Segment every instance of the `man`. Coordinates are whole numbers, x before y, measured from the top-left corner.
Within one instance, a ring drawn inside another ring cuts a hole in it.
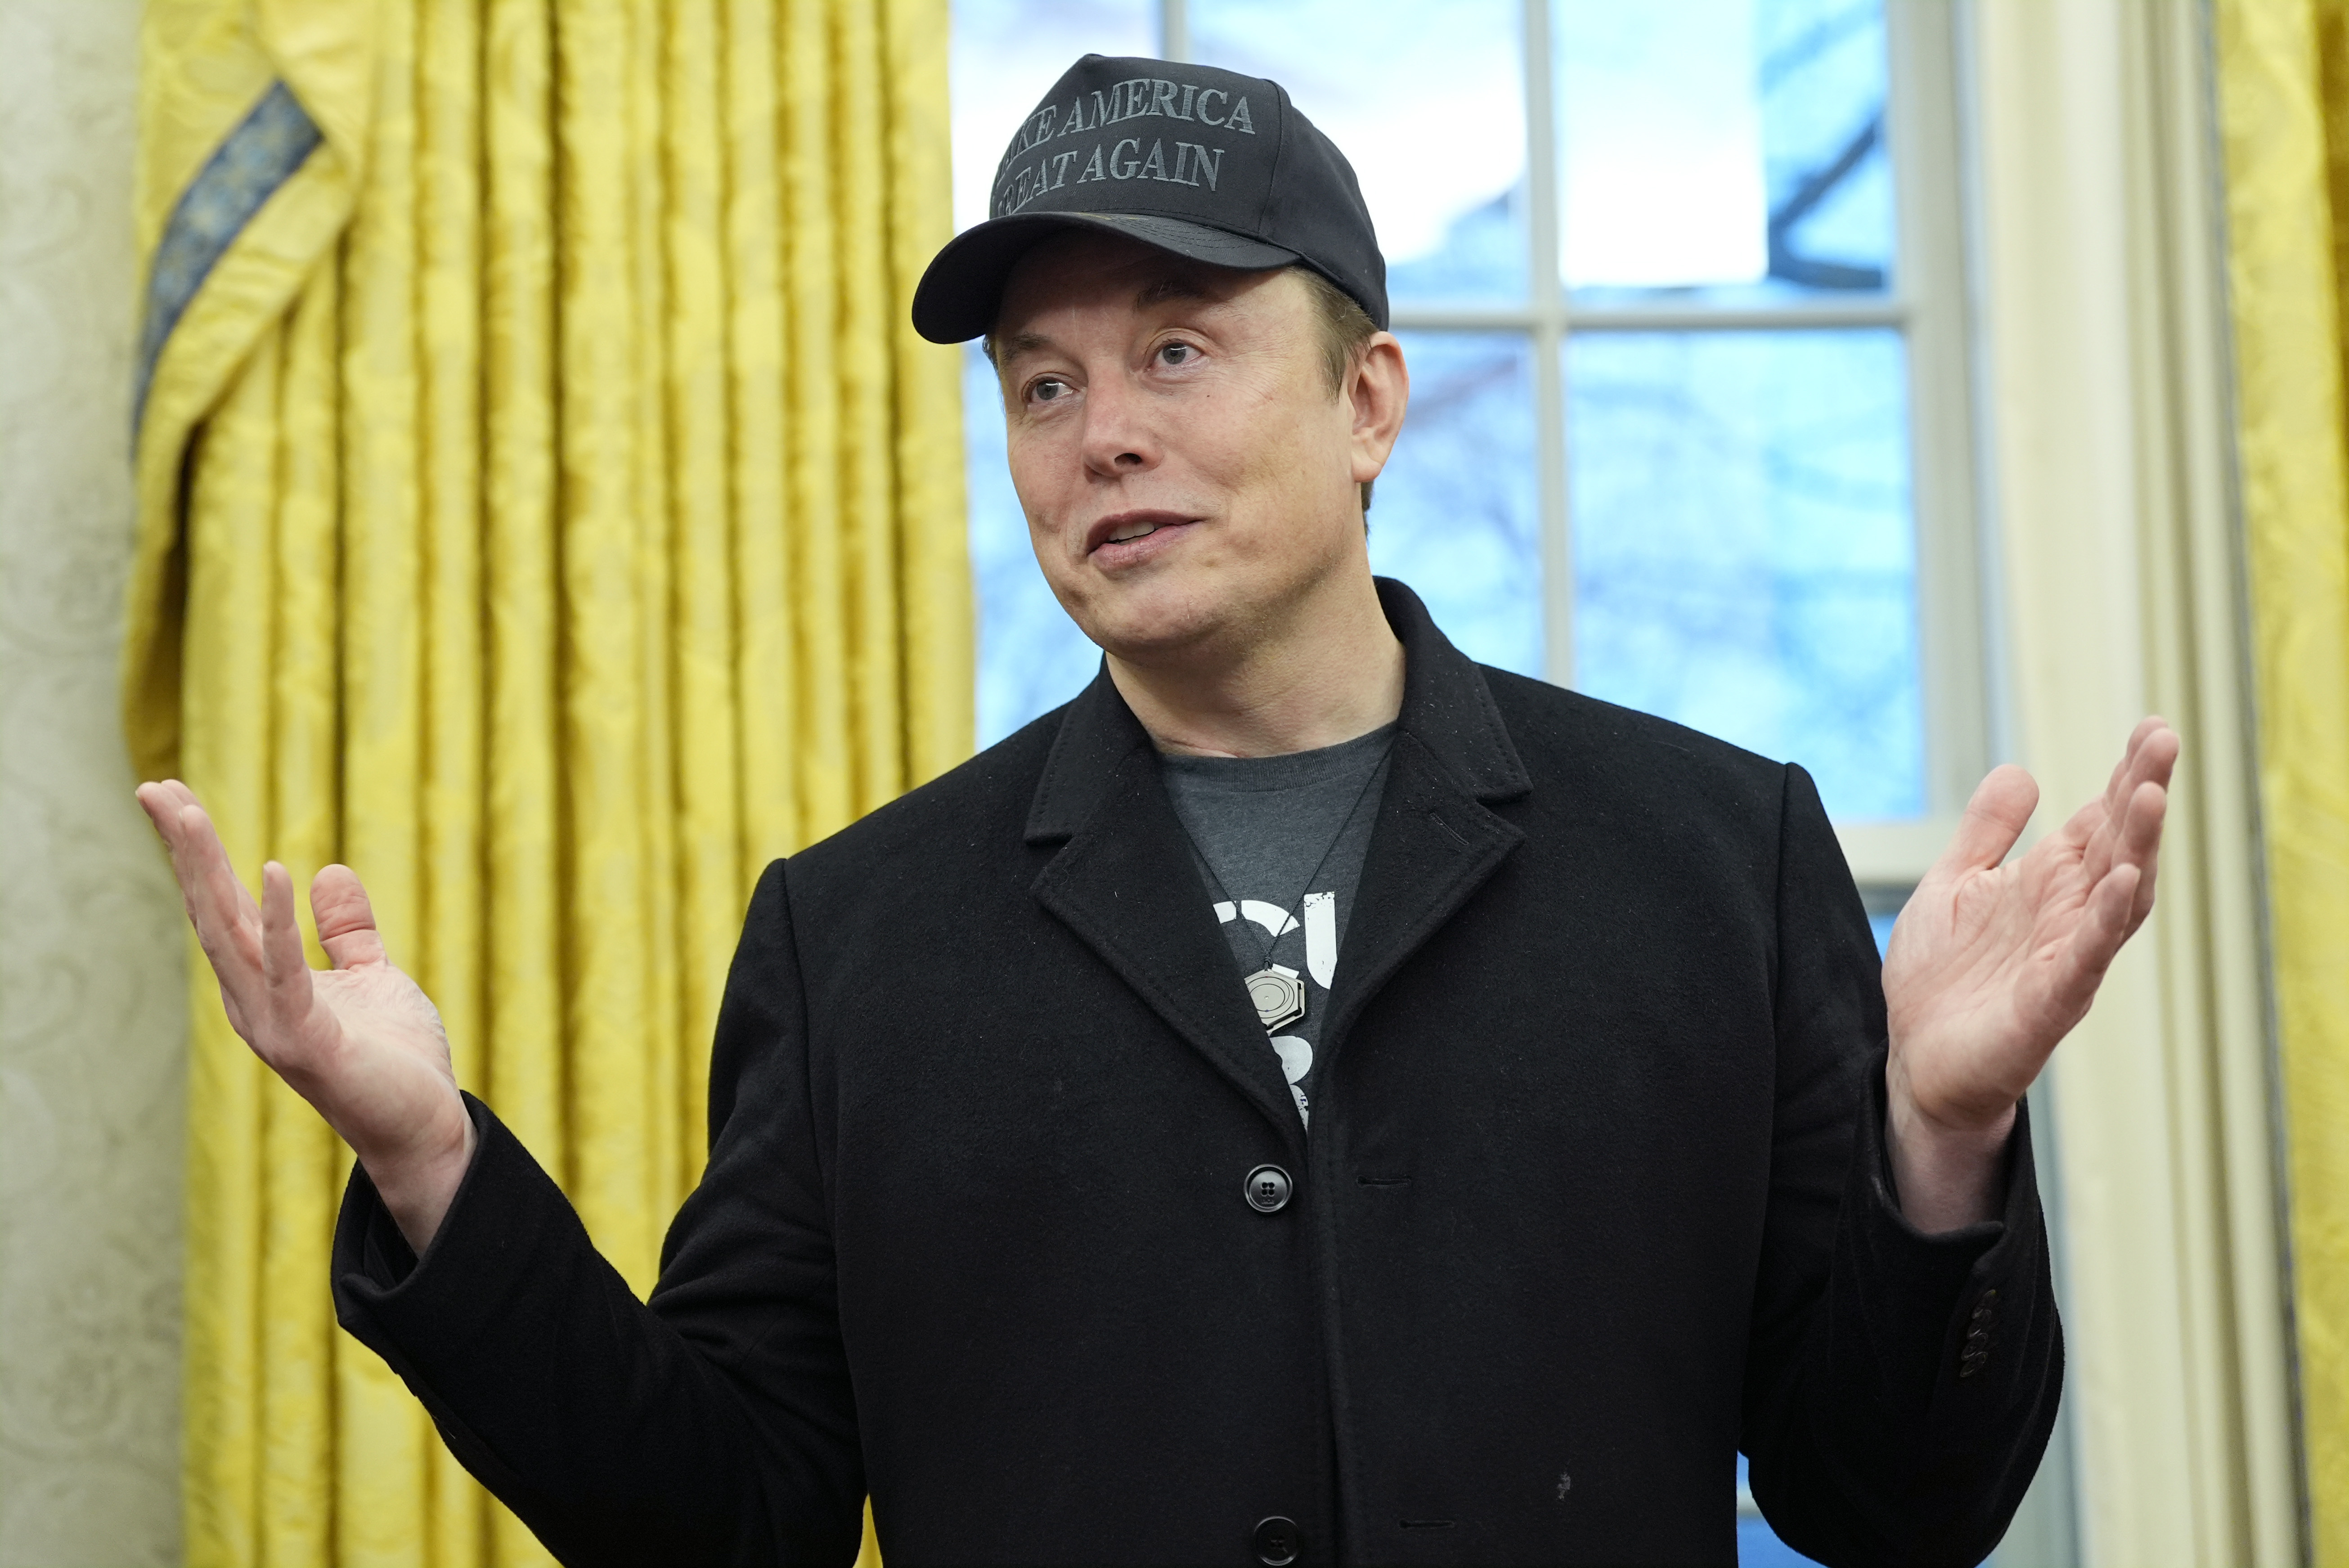
[[[570,1563],[848,1561],[867,1491],[891,1563],[1733,1562],[1733,1455],[1785,1538],[1826,1563],[1972,1563],[2002,1532],[2052,1427],[2062,1357],[2021,1097],[2149,904],[2174,733],[2147,720],[2101,798],[2007,867],[2036,794],[2020,769],[1992,773],[1897,929],[1881,985],[1867,921],[1808,777],[1688,731],[1465,661],[1404,587],[1370,576],[1361,508],[1402,426],[1408,389],[1371,227],[1348,166],[1272,83],[1191,66],[1087,57],[1058,82],[1003,161],[992,218],[942,251],[914,301],[916,326],[937,341],[988,333],[1040,566],[1105,659],[1102,675],[1070,706],[764,876],[752,902],[715,1042],[708,1174],[673,1227],[649,1306],[597,1258],[563,1196],[484,1106],[458,1096],[430,1003],[387,961],[356,877],[329,867],[311,888],[330,973],[305,969],[285,870],[272,863],[256,909],[183,786],[144,786],[237,1029],[357,1151],[334,1258],[342,1321],[403,1374],[460,1457]]]

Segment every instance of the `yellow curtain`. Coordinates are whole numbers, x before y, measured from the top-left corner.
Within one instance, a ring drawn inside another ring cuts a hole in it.
[[[2218,0],[2215,8],[2240,423],[2240,451],[2260,730],[2260,769],[2287,1142],[2300,1386],[2315,1563],[2322,1568],[2349,1566],[2349,401],[2344,401],[2344,365],[2349,365],[2349,6],[2341,0]]]
[[[141,533],[123,669],[126,724],[144,776],[181,775],[208,803],[241,871],[280,857],[298,879],[338,858],[365,877],[392,952],[440,1002],[464,1085],[487,1098],[573,1196],[598,1244],[640,1292],[652,1282],[663,1226],[698,1172],[707,1051],[720,984],[756,870],[960,759],[970,748],[972,659],[956,360],[905,325],[912,284],[948,229],[944,0],[150,0],[145,24],[139,229],[150,265],[137,440]],[[397,1378],[332,1324],[325,1261],[347,1153],[232,1035],[197,959],[189,1091],[184,1476],[186,1556],[192,1564],[476,1564],[543,1561],[534,1542],[456,1468]]]

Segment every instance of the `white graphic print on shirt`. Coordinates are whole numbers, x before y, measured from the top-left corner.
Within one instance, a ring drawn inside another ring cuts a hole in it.
[[[1333,977],[1337,946],[1335,894],[1327,891],[1308,893],[1301,901],[1307,971],[1315,989],[1325,995]],[[1299,921],[1278,905],[1243,898],[1236,902],[1219,900],[1213,905],[1219,923],[1227,925],[1237,919],[1247,919],[1263,928],[1273,942],[1299,929]],[[1313,1064],[1312,1043],[1293,1033],[1270,1038],[1301,1118],[1309,1126],[1309,1106],[1302,1084]],[[1269,967],[1294,979],[1298,971],[1277,962]]]
[[[1308,752],[1245,758],[1168,754],[1160,761],[1169,799],[1193,849],[1203,901],[1213,910],[1233,962],[1233,983],[1251,1019],[1257,1016],[1244,978],[1268,966],[1302,984],[1305,1012],[1270,1034],[1268,1043],[1301,1120],[1309,1125],[1309,1100],[1322,1099],[1320,1044],[1340,947],[1347,938],[1356,891],[1365,866],[1393,735],[1392,725],[1335,746]]]

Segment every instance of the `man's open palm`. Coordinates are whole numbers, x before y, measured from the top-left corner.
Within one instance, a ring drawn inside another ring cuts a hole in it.
[[[1955,1130],[1991,1128],[2002,1123],[2044,1066],[2055,1045],[2086,1012],[2111,960],[2152,909],[2158,853],[2169,778],[2179,752],[2178,737],[2162,720],[2140,722],[2104,794],[2012,864],[2002,864],[2037,805],[2038,789],[2029,774],[2011,764],[1995,770],[1977,788],[1951,846],[1919,886],[1895,926],[1883,974],[1892,1044],[1887,1088],[1937,1127]]]
[[[321,944],[335,968],[316,972],[305,962],[289,872],[274,860],[265,866],[259,906],[235,876],[216,831],[187,785],[168,781],[142,785],[137,796],[169,847],[190,919],[216,974],[229,1022],[262,1060],[321,1112],[367,1166],[404,1232],[420,1247],[437,1227],[470,1155],[472,1127],[456,1090],[448,1044],[436,1009],[413,981],[388,961],[357,876],[343,866],[328,866],[312,882],[311,905]]]

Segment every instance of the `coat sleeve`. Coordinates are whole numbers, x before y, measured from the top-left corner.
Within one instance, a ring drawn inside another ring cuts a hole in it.
[[[485,1106],[468,1099],[481,1137],[448,1217],[419,1260],[410,1252],[362,1169],[354,1173],[337,1225],[332,1263],[337,1314],[346,1329],[384,1357],[424,1403],[454,1454],[567,1564],[851,1563],[859,1548],[864,1486],[853,1400],[838,1324],[827,1199],[813,1137],[798,972],[781,862],[761,879],[727,987],[712,1070],[711,1161],[667,1238],[661,1278],[647,1305],[599,1254],[561,1190]]]
[[[1884,1146],[1886,1023],[1878,955],[1862,906],[1814,786],[1800,768],[1789,767],[1781,821],[1776,1004],[1777,1082],[1771,1195],[1749,1343],[1744,1440],[1755,1501],[1786,1543],[1826,1564],[1977,1564],[1996,1546],[2031,1480],[2054,1424],[2064,1352],[2023,1108],[2010,1140],[1999,1219],[1933,1237],[1910,1227],[1899,1210]]]

